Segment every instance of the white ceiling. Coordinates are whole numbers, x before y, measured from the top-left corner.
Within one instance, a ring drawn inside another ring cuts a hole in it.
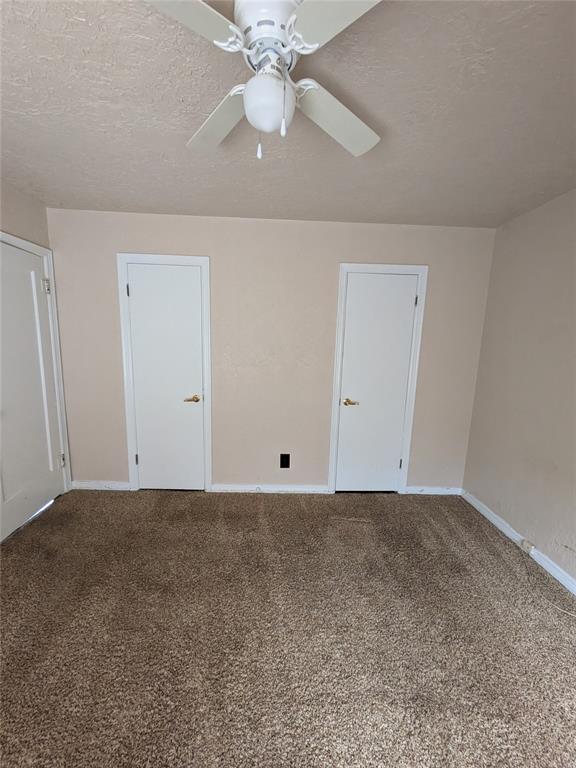
[[[2,0],[2,135],[3,177],[55,207],[227,216],[456,225],[494,226],[575,186],[576,3],[568,2],[384,1],[315,55],[300,60],[295,75],[315,77],[383,136],[380,145],[359,160],[350,156],[304,116],[298,113],[286,139],[266,138],[264,161],[255,160],[256,135],[244,120],[219,149],[202,157],[184,145],[230,87],[246,80],[248,72],[240,55],[226,54],[142,2]]]

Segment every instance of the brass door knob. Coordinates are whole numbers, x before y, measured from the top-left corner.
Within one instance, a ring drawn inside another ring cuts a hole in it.
[[[345,398],[342,402],[343,402],[343,405],[348,406],[358,405],[360,401],[356,401],[349,398]]]
[[[191,402],[196,403],[200,402],[201,398],[200,396],[195,394],[195,395],[192,396],[184,399],[184,402]]]

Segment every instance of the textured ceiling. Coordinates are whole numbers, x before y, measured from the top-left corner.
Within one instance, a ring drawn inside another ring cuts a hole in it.
[[[383,2],[313,56],[300,59],[295,75],[315,77],[383,136],[377,148],[356,160],[301,114],[297,114],[286,139],[266,138],[264,161],[255,160],[256,134],[244,120],[217,150],[205,156],[185,148],[186,142],[231,86],[246,80],[248,73],[240,55],[226,54],[142,2],[2,0],[2,141],[3,177],[55,207],[227,216],[456,225],[494,226],[575,186],[575,4],[571,2],[438,2]]]

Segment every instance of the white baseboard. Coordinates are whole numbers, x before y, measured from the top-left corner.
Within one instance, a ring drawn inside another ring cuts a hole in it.
[[[241,493],[289,493],[312,494],[326,494],[331,493],[327,486],[297,485],[264,484],[260,485],[252,484],[221,484],[215,483],[205,490],[210,492]]]
[[[576,579],[562,569],[546,555],[534,547],[530,552],[530,556],[555,579],[569,591],[576,596]]]
[[[328,494],[335,493],[327,486],[278,485],[270,484],[261,485],[243,484],[213,484],[207,491],[218,492],[253,493],[305,493]],[[432,486],[428,487],[414,486],[409,486],[398,490],[398,493],[403,494],[451,495],[462,495],[462,489],[453,487],[444,487]]]
[[[527,549],[522,544],[527,540],[503,519],[472,494],[466,491],[462,491],[462,497],[481,514],[503,533],[515,543],[523,548],[538,564],[571,593],[576,595],[576,579],[566,572],[546,555],[530,544]]]
[[[452,487],[428,486],[407,486],[398,490],[398,494],[433,495],[462,495],[462,488]]]
[[[525,537],[520,534],[502,518],[494,512],[482,502],[469,492],[463,490],[462,497],[496,527],[516,544],[520,546]]]
[[[260,485],[252,484],[223,484],[215,483],[205,489],[209,492],[250,493],[291,493],[314,494],[328,494],[335,493],[326,485],[299,485],[265,484]],[[89,490],[127,491],[132,489],[129,481],[84,481],[72,480],[70,489]],[[398,490],[399,494],[452,495],[462,495],[462,488],[431,486],[426,487],[418,486],[409,486]]]
[[[335,492],[327,486],[287,485],[264,484],[262,485],[244,484],[218,484],[216,483],[206,490],[216,492],[252,493],[300,493],[331,494]],[[398,493],[403,494],[451,495],[462,495],[462,489],[453,487],[442,487],[432,486],[428,487],[414,486],[409,486],[398,490]]]
[[[129,481],[81,481],[73,480],[71,483],[71,490],[98,490],[121,491],[125,491],[132,490]]]
[[[263,485],[241,484],[213,484],[206,489],[207,492],[255,493],[294,493],[325,494],[329,493],[328,486],[288,485],[275,485],[271,484]],[[95,490],[126,491],[133,490],[129,481],[78,481],[74,480],[71,484],[71,490]]]

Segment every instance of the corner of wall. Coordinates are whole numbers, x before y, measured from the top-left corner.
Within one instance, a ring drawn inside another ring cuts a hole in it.
[[[12,235],[44,247],[49,247],[49,238],[46,206],[44,202],[23,191],[2,179],[0,191],[0,230]]]
[[[464,466],[461,484],[463,489],[467,489],[467,479],[469,454],[474,422],[474,416],[476,405],[479,373],[481,368],[482,352],[484,344],[484,336],[490,291],[492,282],[494,262],[497,239],[500,227],[492,229],[492,239],[490,251],[490,259],[489,276],[483,301],[483,305],[482,322],[480,332],[480,343],[478,348],[478,352],[472,397],[472,403],[464,461]]]

